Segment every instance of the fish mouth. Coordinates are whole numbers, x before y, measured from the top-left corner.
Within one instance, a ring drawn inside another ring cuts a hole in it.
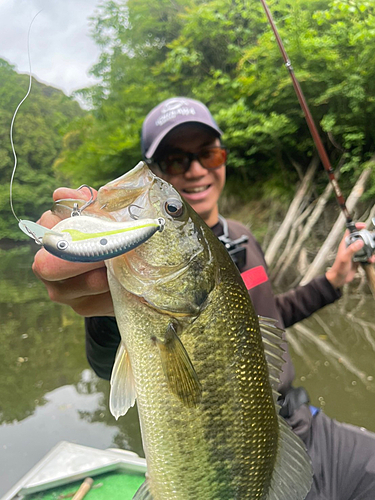
[[[100,206],[105,207],[105,211],[112,212],[119,211],[136,202],[144,193],[149,191],[155,181],[155,175],[150,171],[145,163],[141,161],[130,171],[118,178],[108,183],[100,188],[97,195],[97,199]]]

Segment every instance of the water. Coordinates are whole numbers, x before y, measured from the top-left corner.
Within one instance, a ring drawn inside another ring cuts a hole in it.
[[[108,410],[109,383],[96,377],[89,367],[85,356],[83,319],[68,308],[51,302],[43,285],[36,279],[31,270],[33,252],[27,247],[4,252],[0,250],[0,346],[0,498],[57,443],[63,440],[98,448],[118,447],[131,450],[143,456],[137,413],[135,409],[129,410],[128,414],[117,422]]]
[[[85,358],[83,320],[68,308],[53,303],[49,300],[44,287],[34,276],[31,270],[33,252],[26,247],[9,251],[0,251],[0,346],[0,497],[4,494],[57,443],[63,440],[98,448],[119,447],[131,450],[143,456],[138,420],[136,409],[132,409],[117,422],[108,410],[109,382],[96,378]],[[375,431],[374,415],[375,411],[375,331],[372,325],[374,306],[372,297],[360,294],[348,296],[328,307],[288,332],[292,355],[297,372],[296,385],[304,385],[309,392],[313,404],[321,408],[330,416]]]
[[[374,313],[375,303],[371,295],[355,294],[346,295],[337,302],[326,307],[311,317],[288,331],[289,344],[297,375],[295,385],[302,385],[308,390],[312,403],[326,412],[330,417],[369,429],[375,432],[375,317]]]

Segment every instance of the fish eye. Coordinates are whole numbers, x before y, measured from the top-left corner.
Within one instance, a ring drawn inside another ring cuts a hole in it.
[[[180,200],[176,199],[168,199],[165,203],[164,207],[167,214],[168,214],[174,218],[180,217],[184,212],[184,206],[182,202]]]

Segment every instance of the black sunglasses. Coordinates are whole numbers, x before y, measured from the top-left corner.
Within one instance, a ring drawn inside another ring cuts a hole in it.
[[[186,152],[180,150],[171,152],[159,159],[152,159],[147,162],[150,164],[157,164],[162,173],[170,175],[177,175],[186,173],[189,169],[193,161],[195,160],[199,162],[201,166],[209,170],[216,169],[224,165],[226,161],[228,152],[227,148],[220,146],[211,146],[203,149],[197,153]]]

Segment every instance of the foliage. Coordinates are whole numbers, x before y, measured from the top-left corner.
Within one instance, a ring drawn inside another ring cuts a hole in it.
[[[82,333],[82,319],[67,307],[63,307],[48,300],[48,295],[42,283],[36,280],[31,270],[33,254],[27,246],[6,251],[0,250],[0,312],[2,320],[0,328],[1,351],[0,356],[0,375],[2,382],[0,393],[0,424],[21,420],[33,414],[36,408],[45,403],[45,394],[63,385],[78,383],[83,369],[88,367],[84,351],[84,337]]]
[[[64,128],[75,116],[83,114],[78,104],[58,90],[33,80],[31,93],[20,108],[15,120],[13,138],[18,160],[13,192],[15,209],[18,216],[22,218],[38,219],[41,213],[51,206],[51,194],[57,183],[52,166],[61,149]],[[17,74],[13,67],[4,60],[0,59],[0,180],[0,240],[5,239],[19,240],[24,239],[11,213],[9,205],[9,184],[14,161],[9,136],[13,113],[24,96],[28,88],[29,75]]]
[[[92,108],[88,113],[80,112],[77,104],[58,91],[34,82],[32,94],[22,107],[15,127],[15,143],[20,157],[14,191],[17,213],[35,219],[48,206],[52,189],[62,180],[73,186],[85,183],[98,187],[133,167],[140,159],[140,133],[144,117],[160,100],[177,95],[192,96],[207,104],[225,133],[224,140],[229,150],[227,189],[248,200],[271,199],[284,204],[288,202],[313,155],[315,148],[274,37],[259,1],[251,0],[159,0],[150,4],[144,0],[102,0],[91,22],[92,36],[101,49],[101,57],[91,71],[101,83],[78,92]],[[344,157],[345,161],[340,181],[344,194],[348,193],[364,164],[373,156],[375,149],[375,5],[368,0],[270,0],[269,4],[285,46],[321,134],[333,166]],[[0,200],[0,237],[22,238],[10,216],[7,192],[12,160],[7,137],[12,113],[27,88],[27,76],[18,74],[3,60],[0,65],[0,76],[5,83],[1,88],[0,128],[1,132],[0,171],[3,180]],[[316,182],[317,192],[328,182],[322,168]],[[375,190],[373,186],[367,193],[372,197]]]
[[[78,182],[90,182],[97,186],[133,167],[140,158],[140,131],[143,118],[152,107],[165,98],[180,95],[195,97],[208,105],[225,133],[224,139],[231,152],[229,160],[229,182],[237,186],[241,180],[242,192],[247,198],[291,196],[300,174],[306,169],[314,151],[314,146],[275,40],[267,21],[260,2],[253,0],[212,0],[208,2],[197,0],[161,0],[151,4],[143,0],[103,0],[92,22],[93,37],[102,49],[102,56],[91,72],[101,79],[101,84],[80,92],[93,106],[91,114],[71,124],[62,155],[56,164],[57,169]],[[372,2],[348,0],[274,0],[269,3],[286,49],[321,133],[334,166],[345,153],[346,162],[341,182],[349,186],[358,175],[362,163],[371,157],[375,148],[374,106],[375,8]],[[299,174],[294,167],[297,163],[302,166]]]

